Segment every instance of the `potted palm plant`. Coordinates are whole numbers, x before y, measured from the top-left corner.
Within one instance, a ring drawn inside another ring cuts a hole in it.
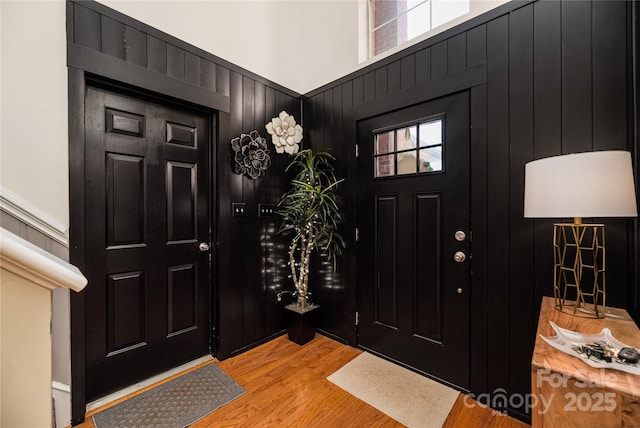
[[[278,233],[290,237],[290,243],[288,251],[290,273],[295,289],[291,292],[282,292],[277,295],[280,301],[283,293],[290,293],[293,297],[293,303],[285,306],[290,340],[303,345],[314,337],[316,327],[312,323],[318,305],[311,303],[309,299],[309,278],[311,257],[314,252],[329,258],[335,263],[336,257],[341,255],[345,243],[338,229],[342,219],[337,202],[337,187],[344,180],[336,178],[331,163],[335,158],[327,152],[313,152],[310,148],[297,153],[287,168],[295,170],[295,176],[291,182],[291,187],[282,197],[274,211],[282,218]]]

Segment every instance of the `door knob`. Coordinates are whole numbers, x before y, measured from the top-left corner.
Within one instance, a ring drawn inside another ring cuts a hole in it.
[[[454,254],[454,261],[458,263],[461,263],[465,261],[466,257],[465,253],[461,251],[459,251]]]
[[[206,242],[201,242],[198,247],[200,251],[201,252],[205,252],[209,251],[210,247]]]

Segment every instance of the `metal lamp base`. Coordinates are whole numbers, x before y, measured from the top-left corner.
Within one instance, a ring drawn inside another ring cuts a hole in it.
[[[571,224],[554,224],[554,290],[555,306],[557,310],[575,316],[590,318],[604,318],[606,310],[605,255],[605,236],[603,224],[583,224],[578,222]]]

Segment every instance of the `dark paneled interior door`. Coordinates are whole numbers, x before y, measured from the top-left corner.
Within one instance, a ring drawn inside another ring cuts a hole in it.
[[[210,116],[89,87],[86,93],[85,127],[86,131],[85,149],[86,205],[85,211],[86,271],[89,283],[85,291],[86,345],[86,399],[91,400],[208,353],[210,334],[210,257],[208,251],[200,251],[199,243],[210,243],[210,174],[209,170]]]
[[[469,388],[469,329],[470,263],[469,118],[468,92],[464,92],[359,122],[358,127],[358,218],[359,238],[357,253],[359,329],[358,344],[362,347],[464,389]]]

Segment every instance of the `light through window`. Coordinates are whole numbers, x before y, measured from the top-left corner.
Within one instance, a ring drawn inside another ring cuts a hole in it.
[[[428,31],[469,12],[469,0],[368,0],[368,23],[369,57],[373,57],[405,42],[421,35]]]
[[[374,133],[374,177],[386,177],[413,174],[438,172],[443,170],[444,124],[444,116],[432,118],[408,125],[389,130],[388,129]]]

